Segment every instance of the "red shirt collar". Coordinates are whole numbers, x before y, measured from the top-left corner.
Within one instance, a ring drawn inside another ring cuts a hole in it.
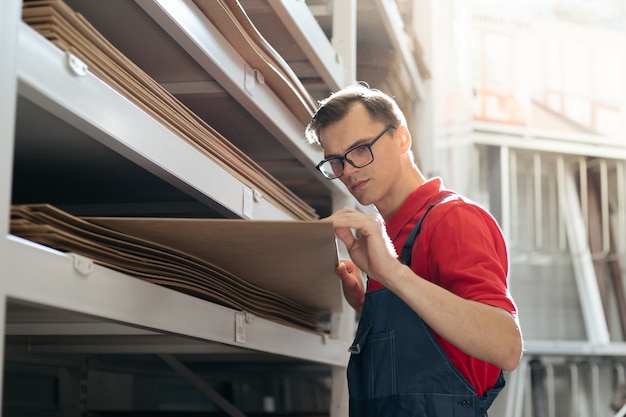
[[[438,195],[440,191],[444,190],[443,184],[441,178],[435,177],[425,182],[411,193],[405,200],[394,214],[386,223],[387,233],[392,241],[398,238],[399,234],[405,225],[413,219],[417,213],[425,209],[432,197]]]

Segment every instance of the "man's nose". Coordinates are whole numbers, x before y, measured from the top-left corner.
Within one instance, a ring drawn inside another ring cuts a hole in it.
[[[343,175],[348,176],[352,175],[354,172],[358,171],[359,168],[354,167],[346,158],[343,162]]]

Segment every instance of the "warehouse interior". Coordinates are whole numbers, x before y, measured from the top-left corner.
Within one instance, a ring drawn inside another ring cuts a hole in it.
[[[0,202],[0,328],[3,332],[2,416],[348,416],[346,365],[358,317],[343,298],[333,264],[347,253],[320,220],[345,205],[364,210],[337,181],[328,181],[314,169],[324,153],[304,141],[303,132],[321,98],[359,80],[393,95],[406,115],[418,166],[427,177],[441,176],[446,184],[488,208],[502,228],[510,250],[509,286],[519,308],[525,353],[517,369],[505,375],[507,385],[488,414],[511,417],[616,417],[626,415],[626,306],[624,280],[626,259],[625,136],[626,3],[618,0],[598,2],[533,2],[525,9],[488,0],[457,1],[407,0],[4,0],[0,5]],[[172,272],[159,276],[155,265]]]

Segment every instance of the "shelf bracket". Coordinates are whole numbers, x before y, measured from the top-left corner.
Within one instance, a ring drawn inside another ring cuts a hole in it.
[[[265,83],[265,79],[261,72],[257,69],[253,68],[246,64],[244,71],[244,89],[252,96],[254,96],[255,90],[257,84],[262,85]]]
[[[92,273],[94,268],[94,264],[91,259],[75,253],[69,253],[73,260],[73,268],[81,275],[86,276]]]
[[[235,315],[235,342],[240,343],[246,343],[246,325],[254,322],[255,317],[252,313],[246,312],[236,312]]]
[[[68,67],[73,74],[77,76],[83,76],[87,74],[88,70],[88,65],[72,53],[67,53],[66,55],[67,59],[67,63]]]

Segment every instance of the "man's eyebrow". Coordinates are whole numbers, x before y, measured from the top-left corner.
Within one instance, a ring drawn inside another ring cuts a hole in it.
[[[346,149],[343,153],[339,154],[329,154],[324,156],[324,159],[338,158],[343,157],[344,154],[362,145],[372,140],[369,138],[363,138],[357,140]]]

